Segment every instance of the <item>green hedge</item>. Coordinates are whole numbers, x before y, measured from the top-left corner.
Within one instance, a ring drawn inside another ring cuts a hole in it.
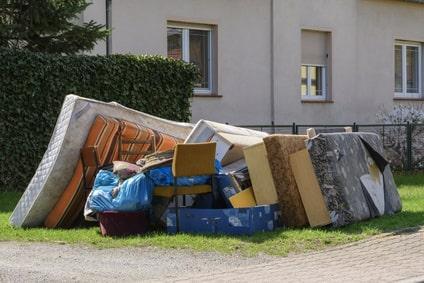
[[[5,49],[0,49],[0,142],[0,190],[23,190],[29,182],[39,163],[48,144],[65,96],[70,93],[108,102],[114,101],[134,109],[165,118],[180,121],[188,121],[190,117],[190,100],[197,72],[194,66],[183,62],[156,56],[138,56],[128,55],[94,56],[79,55],[71,56],[50,55]]]

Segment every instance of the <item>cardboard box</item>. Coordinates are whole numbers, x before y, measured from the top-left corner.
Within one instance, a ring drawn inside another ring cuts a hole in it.
[[[216,158],[217,160],[221,161],[222,165],[224,166],[240,159],[243,158],[243,154],[242,149],[247,146],[260,142],[262,138],[269,135],[266,133],[252,130],[204,120],[200,120],[196,125],[185,141],[185,143],[195,143],[213,141],[217,143]]]
[[[238,160],[243,159],[243,148],[252,145],[256,144],[262,141],[262,138],[258,137],[237,135],[235,134],[224,133],[216,132],[209,141],[216,142],[217,145],[216,150],[216,159],[220,161],[223,166],[233,163]]]

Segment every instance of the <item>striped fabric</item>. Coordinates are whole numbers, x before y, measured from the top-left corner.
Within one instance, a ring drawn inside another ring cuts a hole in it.
[[[99,166],[103,166],[118,160],[134,163],[148,153],[165,151],[173,148],[180,141],[175,138],[127,121],[106,117],[98,115],[93,123],[85,143],[85,147],[93,146],[97,146],[97,152],[99,159]],[[83,164],[80,158],[74,172],[73,177],[56,204],[45,220],[44,225],[50,228],[71,228],[81,216],[88,193],[83,178]],[[96,168],[88,167],[85,173],[87,182],[90,186],[95,177]]]

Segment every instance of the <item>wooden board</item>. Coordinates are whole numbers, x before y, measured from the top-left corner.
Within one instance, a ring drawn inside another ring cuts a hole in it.
[[[278,203],[278,198],[276,190],[270,168],[268,161],[268,157],[266,151],[265,146],[263,142],[262,142],[255,145],[244,148],[244,154],[250,177],[251,180],[255,198],[258,205],[265,205]]]
[[[316,177],[310,157],[307,149],[305,149],[290,155],[290,162],[293,174],[294,175],[307,217],[311,227],[324,226],[331,223],[329,213]]]
[[[256,206],[256,202],[252,188],[247,188],[249,189],[244,190],[241,192],[236,194],[229,198],[230,203],[232,204],[233,208],[243,208],[254,207]]]

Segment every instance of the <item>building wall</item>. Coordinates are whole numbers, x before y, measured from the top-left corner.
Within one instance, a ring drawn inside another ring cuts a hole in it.
[[[356,122],[360,123],[375,122],[377,112],[384,108],[391,109],[394,104],[406,102],[393,101],[394,77],[393,43],[396,38],[424,42],[424,5],[390,0],[274,0],[274,84],[271,83],[271,4],[271,0],[121,0],[112,2],[112,53],[153,54],[166,55],[167,46],[166,29],[167,21],[181,21],[217,25],[218,65],[218,97],[195,97],[192,104],[193,122],[201,118],[241,125],[254,124],[271,124],[271,90],[274,89],[275,124],[306,123],[328,123],[335,124]],[[331,103],[303,103],[300,94],[301,29],[321,30],[331,32]],[[93,19],[101,23],[105,21],[104,0],[95,0],[83,16],[85,20]],[[92,52],[103,54],[105,49],[103,42]]]
[[[217,25],[218,63],[218,89],[217,94],[221,97],[194,97],[192,105],[192,113],[193,121],[203,118],[211,120],[236,124],[249,124],[254,123],[269,124],[270,96],[270,8],[269,1],[259,0],[142,0],[112,1],[112,24],[113,28],[112,41],[112,53],[151,54],[167,55],[167,21],[182,21]],[[96,0],[90,11],[101,9],[104,1]]]

